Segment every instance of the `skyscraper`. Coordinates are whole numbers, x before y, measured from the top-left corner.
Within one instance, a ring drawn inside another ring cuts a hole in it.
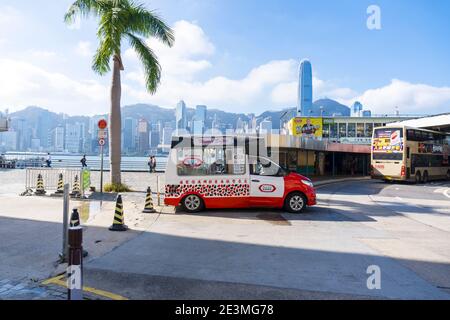
[[[148,151],[149,147],[149,126],[147,120],[143,119],[140,119],[138,123],[138,150],[140,154],[144,154]]]
[[[193,131],[192,133],[196,135],[201,135],[204,133],[205,129],[206,117],[207,111],[207,107],[203,105],[197,105],[196,108],[194,117],[192,122],[193,124]]]
[[[177,133],[186,131],[187,127],[187,123],[186,106],[185,102],[182,100],[177,104],[176,111],[176,127]]]
[[[313,105],[312,100],[313,96],[312,79],[312,67],[310,61],[306,60],[302,60],[300,64],[299,73],[298,101],[297,112],[298,116],[310,116],[312,109]]]

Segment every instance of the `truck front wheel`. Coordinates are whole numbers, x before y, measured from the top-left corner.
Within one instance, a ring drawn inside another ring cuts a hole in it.
[[[306,196],[299,192],[295,192],[288,195],[285,200],[285,210],[286,210],[291,213],[301,213],[305,208],[307,204],[307,201]]]

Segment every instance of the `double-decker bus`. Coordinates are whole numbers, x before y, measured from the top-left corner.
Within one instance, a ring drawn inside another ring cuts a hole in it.
[[[418,183],[425,183],[431,180],[444,179],[450,179],[450,134],[411,127],[403,126],[374,127],[372,140],[371,163],[371,175],[373,179],[381,179],[385,181],[410,181]]]

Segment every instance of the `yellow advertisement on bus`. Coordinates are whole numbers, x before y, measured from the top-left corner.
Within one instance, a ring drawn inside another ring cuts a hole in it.
[[[315,139],[321,139],[323,134],[323,118],[317,117],[295,117],[289,121],[289,130],[291,135]]]

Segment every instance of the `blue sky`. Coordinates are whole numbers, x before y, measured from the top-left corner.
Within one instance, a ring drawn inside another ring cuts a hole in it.
[[[450,1],[376,1],[354,0],[329,1],[271,0],[157,0],[142,2],[154,9],[175,29],[177,40],[175,48],[167,49],[152,39],[148,40],[160,57],[164,74],[160,89],[154,97],[146,93],[143,84],[142,70],[133,52],[124,43],[123,104],[143,102],[172,108],[179,99],[184,99],[188,105],[203,104],[220,109],[257,113],[269,109],[275,110],[295,105],[298,62],[303,58],[309,58],[313,64],[314,82],[314,98],[330,97],[348,105],[358,100],[376,113],[392,113],[397,105],[403,113],[434,113],[450,111],[450,19],[446,16],[450,9]],[[2,0],[0,6],[0,66],[4,73],[0,81],[0,109],[8,108],[12,111],[31,105],[38,105],[59,112],[90,114],[107,112],[110,76],[99,77],[90,70],[91,57],[96,47],[96,20],[84,21],[72,28],[65,26],[62,18],[71,1],[61,0],[20,1]],[[369,30],[366,25],[368,6],[374,4],[381,8],[381,30]]]

